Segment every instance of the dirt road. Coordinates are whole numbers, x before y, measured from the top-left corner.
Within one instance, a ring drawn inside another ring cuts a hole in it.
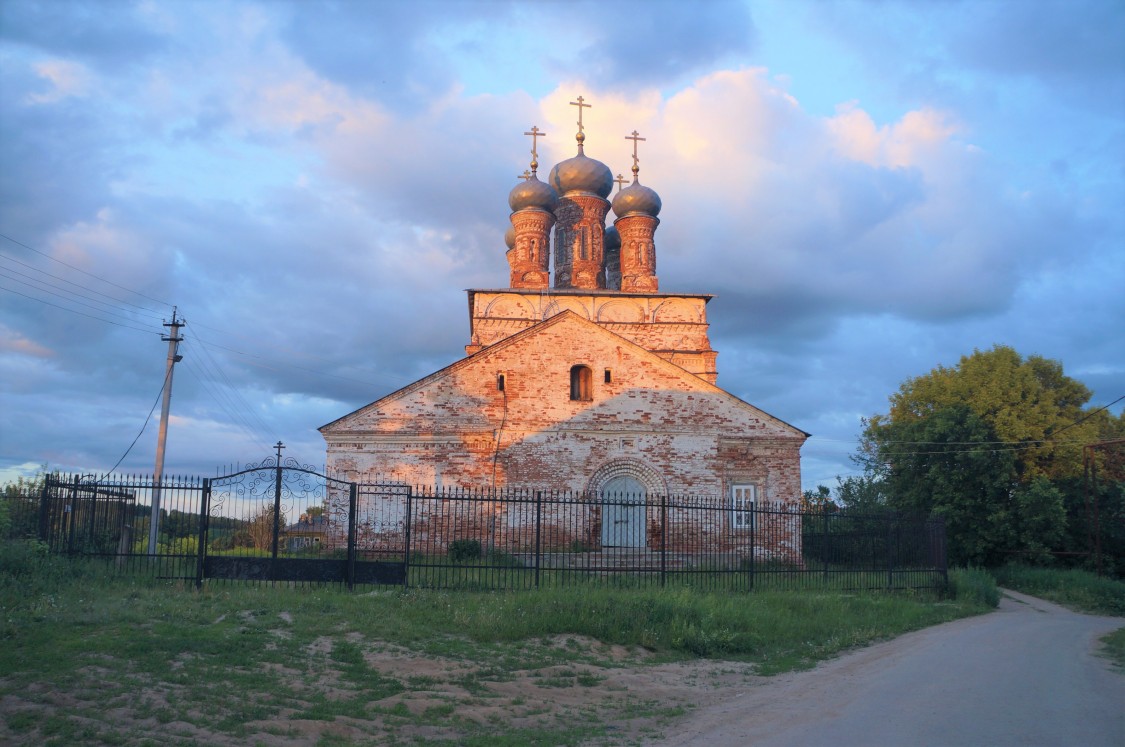
[[[1112,671],[1109,661],[1093,655],[1100,637],[1125,624],[1125,619],[1081,615],[1045,601],[1008,591],[997,612],[916,632],[820,665],[815,670],[756,681],[725,700],[705,706],[667,733],[663,746],[702,745],[709,747],[879,747],[883,746],[938,747],[975,745],[1125,747],[1125,673]]]

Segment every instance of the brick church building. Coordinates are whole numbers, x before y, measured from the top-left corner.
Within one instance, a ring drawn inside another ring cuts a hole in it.
[[[555,165],[545,183],[537,178],[536,128],[532,128],[532,161],[524,179],[509,194],[511,228],[507,233],[508,288],[468,290],[470,340],[464,358],[320,428],[327,445],[327,470],[351,481],[399,483],[433,487],[546,489],[591,494],[631,494],[642,504],[660,495],[726,496],[734,507],[758,501],[796,504],[800,498],[800,448],[808,434],[717,387],[716,357],[708,338],[707,295],[660,292],[656,270],[655,236],[662,202],[656,192],[639,182],[636,131],[633,135],[633,183],[612,194],[615,181],[608,166],[585,155],[580,97],[576,156]],[[616,523],[625,525],[619,538],[601,534],[608,544],[644,546],[644,523],[622,514]]]

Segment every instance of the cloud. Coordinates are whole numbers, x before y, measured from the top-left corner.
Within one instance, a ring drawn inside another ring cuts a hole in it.
[[[1088,2],[1050,28],[1065,6],[978,3],[830,5],[748,11],[743,3],[610,5],[587,3],[140,3],[136,4],[4,3],[0,20],[0,231],[66,264],[6,242],[0,252],[58,276],[54,287],[106,293],[116,321],[143,327],[143,333],[0,291],[0,375],[5,414],[25,425],[18,441],[1,432],[0,453],[10,460],[108,467],[136,435],[159,390],[166,348],[159,336],[171,302],[189,319],[174,399],[176,459],[207,468],[236,452],[256,454],[279,438],[318,455],[316,427],[460,357],[468,332],[462,288],[506,285],[507,194],[529,162],[528,127],[540,125],[540,175],[575,152],[575,96],[585,96],[586,153],[629,175],[635,129],[639,132],[640,179],[663,197],[656,269],[666,292],[716,293],[709,312],[723,386],[801,428],[845,442],[902,379],[998,342],[1072,362],[1100,387],[1118,387],[1123,366],[1108,329],[1121,314],[1123,188],[1119,85],[1125,75],[1109,63],[1120,11]],[[1079,40],[1085,48],[1034,53],[1034,36]],[[811,463],[824,473],[840,463],[840,447],[826,440]],[[148,469],[152,442],[145,437],[126,464]],[[773,63],[780,45],[802,65],[788,70]],[[831,88],[814,106],[795,91]],[[146,295],[129,296],[78,269]]]

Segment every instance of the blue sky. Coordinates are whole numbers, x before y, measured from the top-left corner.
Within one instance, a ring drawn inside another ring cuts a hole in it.
[[[166,349],[159,336],[174,304],[189,322],[174,385],[167,470],[209,474],[219,465],[260,460],[279,439],[300,462],[322,464],[324,446],[315,428],[459,358],[469,335],[463,289],[505,285],[506,195],[528,162],[527,128],[542,127],[541,169],[574,154],[574,97],[588,100],[586,153],[624,174],[631,165],[628,131],[642,132],[641,177],[665,202],[656,239],[661,290],[716,294],[709,310],[722,387],[814,435],[802,452],[806,487],[856,471],[849,461],[863,418],[882,411],[902,380],[1000,343],[1055,359],[1093,390],[1091,405],[1107,404],[1125,393],[1125,5],[1111,1],[569,3],[443,2],[8,2],[0,10],[0,283],[0,476],[49,467],[103,473],[123,456],[158,398]],[[157,413],[118,470],[152,471]]]

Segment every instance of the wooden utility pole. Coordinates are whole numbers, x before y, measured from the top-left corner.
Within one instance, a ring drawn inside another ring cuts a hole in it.
[[[162,340],[168,342],[168,350],[166,364],[166,375],[163,389],[162,410],[159,428],[154,475],[148,547],[148,553],[151,557],[156,555],[159,532],[160,509],[162,486],[162,479],[173,378],[174,364],[181,360],[182,356],[178,354],[178,344],[184,339],[179,334],[180,327],[186,322],[181,318],[177,320],[176,307],[173,308],[172,322],[164,322],[164,326],[170,328],[170,333],[162,336]]]

